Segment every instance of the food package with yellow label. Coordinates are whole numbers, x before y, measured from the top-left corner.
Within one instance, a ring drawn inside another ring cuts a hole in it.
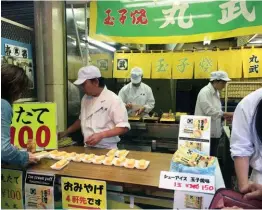
[[[179,148],[174,154],[171,162],[170,171],[187,173],[204,174],[213,175],[215,172],[216,164],[215,166],[216,159],[215,157],[209,156],[203,154],[197,150],[188,148],[189,147],[181,146]]]

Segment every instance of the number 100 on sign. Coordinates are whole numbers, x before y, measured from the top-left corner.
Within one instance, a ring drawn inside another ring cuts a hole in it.
[[[56,116],[56,104],[52,103],[27,103],[25,104],[14,104],[13,109],[13,116],[11,130],[10,129],[11,137],[11,143],[20,148],[26,148],[29,140],[33,139],[36,144],[36,148],[55,149],[57,148],[56,121],[57,123]]]

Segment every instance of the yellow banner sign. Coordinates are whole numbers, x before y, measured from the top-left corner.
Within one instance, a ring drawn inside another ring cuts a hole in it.
[[[130,53],[115,53],[114,60],[114,74],[113,72],[114,78],[130,78]]]
[[[32,139],[36,145],[36,149],[39,150],[40,148],[51,149],[57,149],[57,138],[56,127],[57,123],[56,116],[56,103],[25,103],[23,104],[13,104],[13,116],[11,130],[11,143],[20,148],[27,148],[27,142]]]
[[[1,209],[22,209],[24,208],[23,203],[23,195],[22,188],[23,172],[21,171],[5,169],[2,168],[1,171]]]
[[[172,57],[173,62],[172,73],[172,78],[175,79],[192,79],[193,77],[194,61],[194,57],[192,53],[182,52],[184,53],[174,53]]]
[[[112,63],[113,59],[110,54],[109,54],[103,53],[105,54],[90,54],[92,64],[95,65],[100,69],[102,77],[107,78],[112,78],[113,74],[113,67]]]
[[[150,53],[131,53],[130,56],[130,70],[135,67],[140,67],[143,71],[143,78],[150,78],[151,76],[151,62],[152,56],[151,58]]]
[[[156,54],[152,54],[152,78],[155,79],[169,79],[171,78],[172,60],[172,53],[154,53]]]
[[[262,77],[262,50],[260,49],[253,48],[251,49],[243,49],[242,52],[243,65],[244,77],[247,78],[255,78]]]
[[[83,179],[64,177],[62,177],[62,203],[63,209],[107,209],[106,190],[106,182],[93,180]]]
[[[210,73],[214,71],[217,71],[217,52],[207,51],[203,51],[205,52],[198,52],[194,53],[195,61],[195,79],[203,79],[210,78]]]
[[[219,51],[217,52],[218,56],[218,67],[219,71],[220,69],[227,72],[230,79],[231,78],[241,78],[242,76],[242,66],[241,51],[239,50],[225,50],[223,51]]]

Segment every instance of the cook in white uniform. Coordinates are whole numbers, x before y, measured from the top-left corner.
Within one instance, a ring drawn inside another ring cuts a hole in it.
[[[127,132],[130,128],[128,121],[128,117],[126,109],[121,99],[114,93],[106,88],[104,84],[104,81],[98,68],[94,66],[90,65],[90,66],[83,67],[79,70],[78,75],[78,79],[73,83],[77,85],[81,85],[85,93],[84,97],[82,98],[81,105],[81,111],[79,119],[71,126],[65,131],[59,134],[60,138],[78,130],[81,127],[84,138],[84,143],[90,146],[94,147],[111,149],[112,148],[117,148],[117,144],[120,140],[119,136]]]
[[[231,148],[231,154],[234,160],[236,173],[238,181],[238,185],[241,192],[245,193],[248,187],[248,177],[249,167],[250,165],[253,169],[251,176],[251,180],[256,183],[262,184],[262,87],[254,92],[245,97],[238,105],[234,113],[232,128],[231,141],[230,140]]]
[[[146,115],[153,109],[155,104],[155,100],[153,94],[152,89],[147,85],[142,82],[143,72],[142,68],[136,67],[131,70],[131,82],[123,87],[119,92],[119,96],[125,104],[129,112],[130,114],[130,112],[134,106],[139,105],[142,107],[138,109],[137,112],[138,115]]]
[[[210,154],[216,156],[216,152],[222,132],[222,125],[221,121],[222,117],[227,118],[233,117],[233,113],[227,113],[222,111],[222,107],[220,99],[219,91],[223,89],[228,81],[231,81],[228,77],[227,73],[223,71],[217,71],[211,73],[210,83],[200,90],[199,94],[198,95],[195,110],[195,115],[200,116],[210,116],[211,118],[211,149]]]

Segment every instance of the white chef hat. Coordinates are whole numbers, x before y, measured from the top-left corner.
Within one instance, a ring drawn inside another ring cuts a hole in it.
[[[138,67],[134,67],[131,71],[131,81],[133,84],[137,84],[141,82],[143,74],[143,70],[142,69]]]
[[[92,79],[99,78],[101,77],[101,73],[99,69],[98,68],[98,67],[92,65],[88,65],[90,66],[86,66],[81,68],[80,69],[78,73],[78,78],[74,83],[75,85],[79,85],[83,84],[86,80]]]
[[[228,82],[232,80],[229,78],[227,73],[223,71],[219,70],[220,71],[211,72],[210,82],[211,81],[218,80],[222,80]]]

